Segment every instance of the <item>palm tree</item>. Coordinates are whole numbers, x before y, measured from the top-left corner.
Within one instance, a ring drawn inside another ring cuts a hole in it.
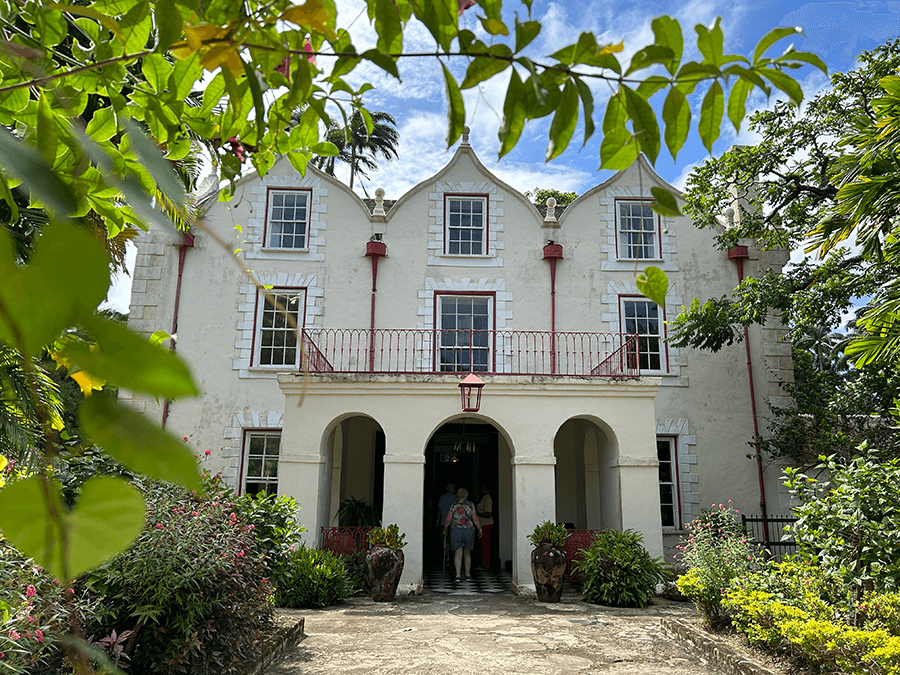
[[[377,168],[376,156],[380,155],[384,160],[389,161],[398,156],[396,147],[399,140],[399,134],[395,127],[397,122],[389,113],[381,111],[372,112],[371,117],[373,125],[372,132],[368,133],[365,121],[359,110],[354,110],[345,127],[334,122],[327,131],[326,139],[338,147],[338,154],[333,156],[322,156],[314,159],[313,164],[330,175],[334,176],[336,160],[350,165],[350,175],[349,186],[353,187],[356,173],[368,180],[367,172]]]

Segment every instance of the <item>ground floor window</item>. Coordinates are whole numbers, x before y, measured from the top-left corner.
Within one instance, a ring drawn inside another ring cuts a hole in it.
[[[676,527],[680,520],[677,481],[677,467],[675,451],[675,438],[657,438],[657,456],[659,464],[658,471],[662,527]]]
[[[278,469],[281,434],[280,430],[246,430],[244,439],[243,476],[243,494],[256,494],[261,492],[274,495],[278,489]]]

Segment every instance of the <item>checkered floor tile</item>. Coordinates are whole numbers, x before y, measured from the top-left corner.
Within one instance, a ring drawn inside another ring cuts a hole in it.
[[[451,567],[446,573],[440,569],[430,569],[425,571],[424,578],[424,590],[428,592],[452,594],[469,595],[484,593],[504,593],[511,592],[511,575],[504,570],[498,569],[480,569],[472,571],[472,575],[468,581],[454,582],[454,571]]]

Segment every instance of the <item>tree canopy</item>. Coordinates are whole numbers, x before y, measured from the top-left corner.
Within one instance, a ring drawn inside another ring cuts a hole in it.
[[[14,224],[25,208],[42,210],[49,220],[25,259],[5,231],[0,236],[0,340],[18,359],[28,386],[37,387],[34,358],[50,344],[59,359],[81,374],[87,396],[78,413],[82,432],[130,470],[196,488],[198,481],[194,458],[186,444],[97,388],[118,386],[165,399],[197,394],[190,372],[176,354],[95,313],[110,284],[109,257],[88,222],[99,219],[108,237],[153,223],[172,228],[172,218],[191,224],[185,186],[171,164],[190,157],[197,142],[208,146],[220,178],[234,182],[247,162],[263,176],[282,154],[302,173],[315,156],[335,156],[339,149],[326,138],[333,107],[358,112],[371,135],[374,121],[362,102],[370,84],[353,85],[348,75],[365,63],[398,77],[398,59],[437,58],[442,64],[448,112],[447,146],[459,140],[466,118],[462,91],[500,74],[509,77],[498,138],[500,156],[514,148],[528,121],[551,117],[546,160],[554,159],[570,144],[580,120],[585,144],[599,131],[602,168],[625,169],[642,153],[654,163],[663,147],[675,158],[692,125],[691,96],[702,96],[696,131],[710,150],[726,116],[738,128],[751,91],[782,92],[796,105],[803,93],[789,70],[808,64],[825,69],[819,57],[790,48],[773,57],[768,52],[799,29],[778,27],[762,38],[749,58],[726,53],[720,23],[695,27],[699,60],[686,59],[681,25],[665,15],[652,21],[653,41],[622,60],[623,44],[603,44],[589,31],[543,58],[528,57],[525,50],[543,29],[531,16],[531,0],[521,1],[522,21],[498,0],[366,0],[378,37],[375,48],[358,51],[332,0],[209,0],[85,0],[70,5],[0,0],[0,125],[0,195]],[[65,510],[46,470],[8,485],[0,493],[0,527],[12,543],[60,579],[72,579],[126,547],[143,525],[143,499],[128,483],[112,478],[86,482],[73,510]],[[43,459],[51,465],[61,452],[51,433],[52,410],[38,403]],[[432,37],[435,47],[428,53],[408,53],[404,35],[415,25]],[[458,15],[466,8],[476,13],[491,45],[458,24]],[[608,81],[615,90],[600,116],[589,81]],[[648,294],[664,292],[662,272],[648,270],[642,281]],[[675,198],[655,188],[660,212],[675,213]],[[446,65],[452,59],[467,63],[465,77],[459,83]],[[91,340],[60,334],[70,326],[79,326]],[[649,102],[657,94],[663,99],[659,118]]]

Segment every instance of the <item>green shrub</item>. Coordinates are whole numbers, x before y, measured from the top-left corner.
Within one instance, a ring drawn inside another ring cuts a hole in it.
[[[299,542],[300,534],[306,530],[299,525],[296,517],[299,508],[294,498],[285,496],[276,496],[261,492],[254,495],[244,495],[233,499],[235,511],[243,521],[250,524],[257,551],[263,558],[270,575],[280,557],[289,554],[292,547],[296,548]]]
[[[380,525],[380,520],[374,506],[363,499],[357,499],[351,496],[341,501],[339,507],[335,516],[338,520],[339,526],[348,527],[352,526],[359,527],[365,527],[369,526],[374,527]]]
[[[272,611],[272,591],[267,579],[264,558],[258,554],[251,525],[239,517],[227,493],[213,483],[205,496],[193,495],[171,485],[158,485],[147,490],[148,525],[129,549],[90,574],[84,581],[85,588],[97,599],[97,609],[85,633],[99,638],[134,631],[126,647],[134,673],[234,673],[234,660],[255,658],[260,634],[270,623]]]
[[[875,454],[867,455],[865,444],[858,449],[864,455],[856,457],[843,467],[832,458],[823,457],[818,469],[827,472],[828,480],[818,480],[791,469],[786,469],[787,484],[793,493],[802,500],[802,505],[795,510],[799,520],[790,527],[802,556],[821,565],[827,572],[839,575],[849,587],[860,588],[871,582],[876,590],[897,590],[900,586],[900,458],[880,462]]]
[[[547,543],[558,548],[563,548],[569,536],[569,534],[564,524],[559,524],[548,521],[536,526],[532,534],[526,536],[532,545],[536,547],[543,543]]]
[[[656,590],[656,586],[667,578],[668,571],[661,558],[653,559],[643,547],[642,535],[633,531],[604,530],[598,533],[589,547],[582,550],[582,559],[573,563],[583,582],[582,591],[585,601],[604,605],[628,607],[645,607],[649,605]]]
[[[881,593],[877,592],[866,592],[857,607],[864,628],[868,630],[882,629],[894,636],[900,637],[900,592]]]
[[[754,558],[751,546],[742,528],[736,521],[737,511],[732,508],[729,501],[728,507],[722,504],[715,505],[688,524],[689,535],[678,548],[681,552],[680,560],[688,572],[677,581],[679,591],[694,602],[710,626],[718,627],[729,622],[721,603],[723,595],[732,580],[746,574],[753,564]]]
[[[371,583],[365,558],[367,553],[364,549],[353,553],[341,555],[340,558],[344,566],[347,578],[351,588],[351,595],[362,594],[368,594],[371,588]]]
[[[273,576],[276,590],[275,595],[275,604],[281,607],[300,608],[312,608],[328,606],[342,602],[353,593],[354,589],[348,577],[341,558],[328,551],[301,546],[280,562]]]

